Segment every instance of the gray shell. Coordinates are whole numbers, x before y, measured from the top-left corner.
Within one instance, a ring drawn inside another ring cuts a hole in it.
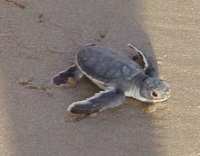
[[[77,59],[76,62],[81,71],[88,77],[94,81],[98,81],[105,85],[109,85],[108,86],[112,85],[117,86],[124,89],[128,87],[132,82],[135,76],[141,73],[144,73],[142,67],[128,57],[124,56],[122,56],[114,52],[110,49],[106,48],[94,47],[83,47],[85,48],[81,49],[77,55]]]

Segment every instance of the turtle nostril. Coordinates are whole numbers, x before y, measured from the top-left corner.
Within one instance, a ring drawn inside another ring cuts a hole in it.
[[[158,95],[154,90],[152,93],[153,98],[154,97],[158,97]]]

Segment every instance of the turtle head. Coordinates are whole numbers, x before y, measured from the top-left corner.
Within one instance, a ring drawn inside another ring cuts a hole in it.
[[[146,78],[142,84],[142,86],[140,92],[140,96],[141,96],[143,100],[141,101],[154,103],[158,102],[161,102],[167,100],[170,96],[170,87],[168,83],[166,81],[158,79],[158,78],[153,77],[150,77]]]

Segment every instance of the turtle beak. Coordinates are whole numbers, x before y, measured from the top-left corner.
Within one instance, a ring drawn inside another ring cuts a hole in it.
[[[152,92],[155,93],[151,95],[154,97],[153,102],[154,103],[166,101],[171,95],[171,89],[169,83],[168,83],[164,81],[163,82],[164,86],[165,87],[160,90],[154,92],[156,93]]]
[[[164,82],[165,88],[162,93],[164,94],[161,96],[163,99],[162,101],[166,101],[171,95],[171,88],[168,82],[164,81],[163,84]]]

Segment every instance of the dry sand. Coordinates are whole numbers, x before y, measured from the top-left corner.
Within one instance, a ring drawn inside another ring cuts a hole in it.
[[[200,156],[200,83],[200,51],[200,5],[199,0],[170,0],[166,1],[160,0],[98,0],[17,0],[0,0],[0,127],[0,156],[7,156],[133,156]],[[134,100],[127,100],[126,104],[117,109],[106,111],[93,118],[87,118],[78,122],[65,122],[64,117],[67,106],[74,101],[83,99],[94,94],[99,89],[87,80],[83,80],[77,88],[70,88],[66,87],[56,88],[49,83],[52,76],[59,71],[63,70],[71,64],[79,46],[89,42],[95,42],[106,47],[111,47],[126,53],[127,49],[126,44],[131,41],[139,48],[147,53],[155,52],[159,61],[160,75],[171,83],[172,89],[172,97],[155,112],[145,112],[146,106]]]

